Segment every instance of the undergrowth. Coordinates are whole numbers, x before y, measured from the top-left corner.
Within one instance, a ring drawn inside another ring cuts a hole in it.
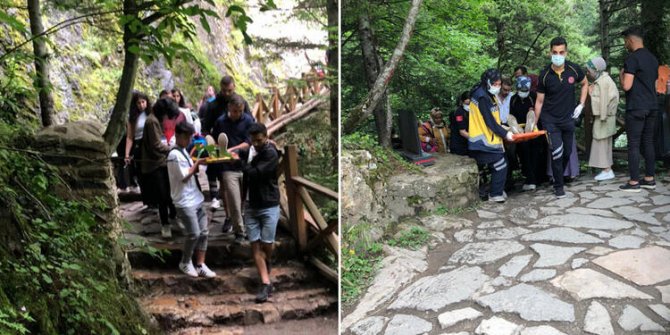
[[[95,212],[103,210],[103,202],[92,199],[88,201],[69,201],[59,198],[54,191],[56,186],[63,187],[63,182],[56,173],[55,169],[44,162],[39,156],[11,149],[32,135],[25,130],[20,130],[0,121],[0,160],[5,163],[0,166],[0,279],[0,334],[146,334],[153,333],[136,301],[123,288],[117,279],[114,249],[118,250],[107,229],[96,220]]]

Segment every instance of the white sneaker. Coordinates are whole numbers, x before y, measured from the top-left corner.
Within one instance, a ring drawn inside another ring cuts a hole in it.
[[[536,185],[534,184],[525,184],[522,186],[522,190],[525,191],[532,191],[536,189]]]
[[[195,269],[191,261],[188,263],[179,263],[179,269],[185,274],[192,277],[198,277],[198,273]]]
[[[505,197],[502,195],[498,196],[489,196],[489,201],[492,202],[501,203],[505,202]]]
[[[601,172],[596,176],[593,178],[597,181],[603,181],[613,179],[615,178],[615,175],[612,169],[607,172],[603,171]]]
[[[167,226],[161,226],[161,234],[162,238],[172,238],[172,236],[171,229],[169,225],[165,225]]]
[[[178,227],[181,231],[185,231],[185,227],[181,221],[177,218],[171,218],[167,220],[169,221],[169,223],[173,226],[174,226]]]
[[[220,208],[221,204],[220,206],[220,200],[215,198],[215,199],[212,200],[210,206],[211,208],[215,208],[216,209]]]
[[[201,266],[195,268],[196,271],[199,276],[203,277],[212,278],[216,276],[216,273],[209,269],[206,264],[202,264]]]

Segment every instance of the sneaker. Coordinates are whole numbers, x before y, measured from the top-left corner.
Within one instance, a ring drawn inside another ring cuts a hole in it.
[[[174,226],[178,227],[181,231],[185,231],[185,227],[181,221],[179,219],[175,218],[169,218],[168,221],[172,226]]]
[[[606,171],[608,172],[603,171],[598,174],[593,178],[597,181],[603,181],[613,179],[615,178],[615,174],[614,174],[613,170]]]
[[[220,200],[217,198],[213,198],[210,205],[211,208],[217,209],[221,207]]]
[[[502,195],[498,195],[500,196],[489,196],[488,202],[504,203],[505,201],[505,197]]]
[[[198,273],[195,269],[191,261],[188,263],[179,263],[179,269],[185,274],[191,277],[198,277]]]
[[[641,191],[641,188],[640,183],[633,185],[627,182],[623,185],[619,186],[619,188],[621,191],[632,192],[636,192],[636,193]]]
[[[532,191],[536,189],[536,185],[534,184],[524,184],[522,188],[523,191]]]
[[[172,236],[171,229],[169,225],[163,225],[165,226],[161,226],[161,234],[162,238],[167,238],[165,239],[172,238]]]
[[[642,179],[641,181],[640,179],[639,186],[642,188],[654,190],[656,188],[656,184],[655,179],[650,181],[648,181],[644,179]]]
[[[196,271],[198,276],[203,277],[212,278],[216,276],[216,273],[209,269],[206,264],[202,264],[202,265],[196,267],[195,270]]]
[[[270,284],[262,284],[261,288],[255,299],[256,303],[262,303],[267,301],[272,289]]]
[[[242,244],[245,240],[245,236],[244,234],[236,233],[235,236],[234,243],[238,244]]]
[[[230,233],[233,231],[233,228],[231,220],[228,218],[227,217],[224,221],[222,228],[222,232],[225,234]]]
[[[141,193],[141,191],[139,187],[140,186],[134,186],[129,188],[129,192],[136,193]]]
[[[557,199],[562,199],[567,197],[566,193],[565,193],[564,189],[560,188],[562,189],[556,189],[554,192]]]

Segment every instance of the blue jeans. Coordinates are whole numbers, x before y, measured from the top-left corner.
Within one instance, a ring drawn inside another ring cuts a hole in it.
[[[259,241],[270,244],[274,243],[277,225],[279,218],[280,210],[279,206],[260,209],[248,208],[245,211],[245,224],[249,242],[255,242]]]
[[[176,208],[177,214],[184,225],[187,234],[184,243],[182,258],[182,263],[188,263],[191,259],[195,249],[200,251],[204,251],[207,249],[208,239],[208,220],[207,215],[201,203],[200,205],[194,207],[184,208]]]

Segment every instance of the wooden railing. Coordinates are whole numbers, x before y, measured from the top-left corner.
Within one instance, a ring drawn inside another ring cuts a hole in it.
[[[339,260],[339,240],[338,233],[339,223],[336,218],[327,222],[309,192],[314,192],[334,201],[338,201],[339,197],[337,192],[310,181],[299,175],[297,149],[295,145],[289,145],[284,148],[284,154],[282,158],[282,172],[285,185],[282,196],[282,210],[288,219],[285,226],[292,234],[296,240],[300,253],[311,263],[318,268],[323,275],[334,283],[338,282],[338,274],[336,270],[330,267],[313,255],[317,248],[325,247],[334,257],[335,263]]]
[[[252,114],[259,123],[263,123],[267,126],[269,135],[278,130],[290,122],[305,115],[321,104],[327,101],[329,89],[322,79],[314,77],[313,75],[305,75],[304,80],[288,82],[283,95],[280,93],[280,89],[276,87],[271,87],[269,91],[271,95],[264,97],[262,93],[257,94],[253,109]],[[303,84],[300,87],[296,86],[297,83]]]

